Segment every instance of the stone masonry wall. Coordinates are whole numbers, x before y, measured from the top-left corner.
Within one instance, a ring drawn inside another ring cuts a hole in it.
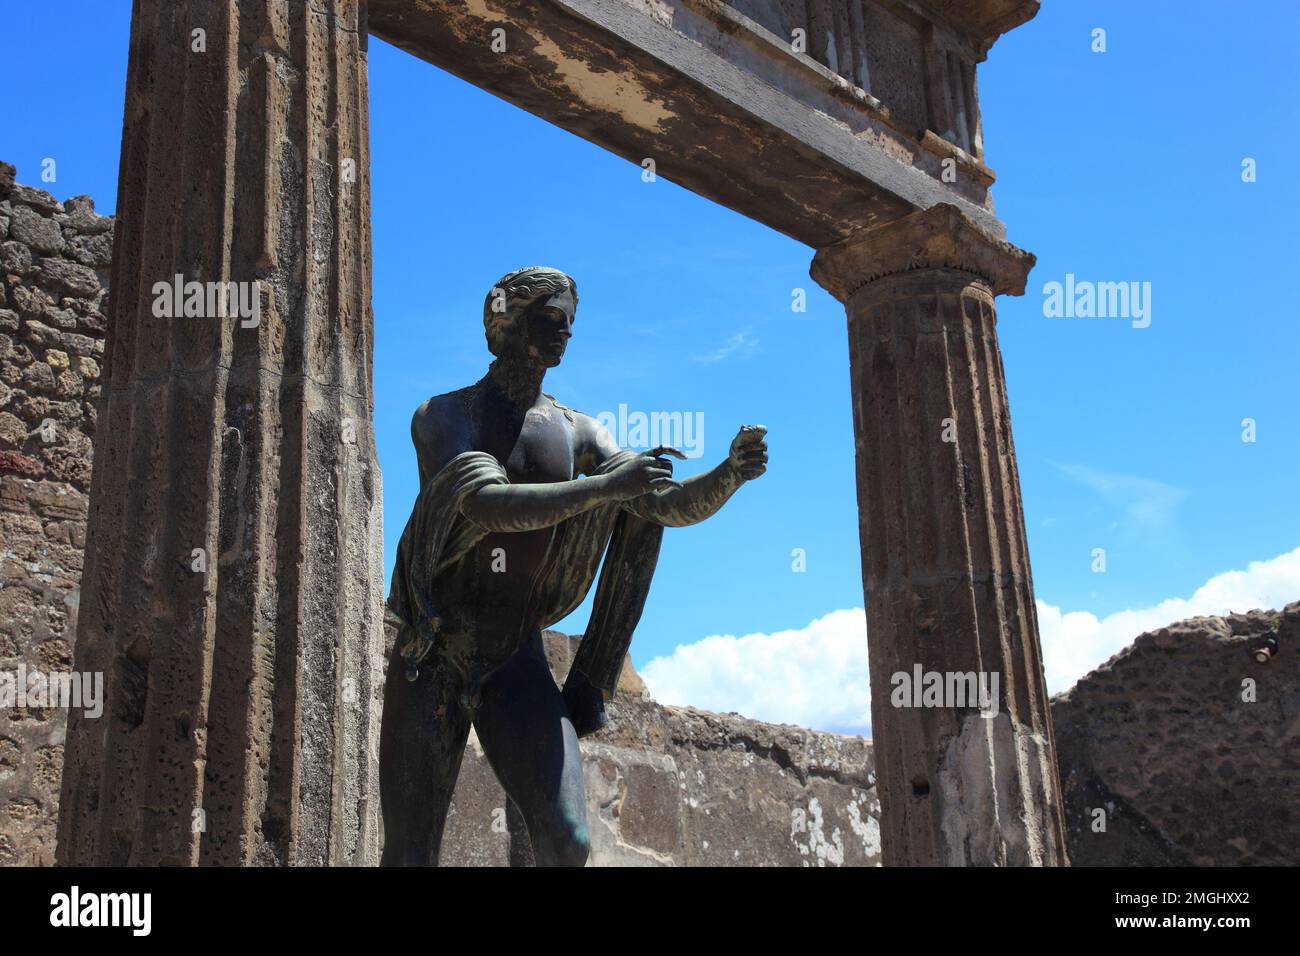
[[[0,163],[0,672],[71,670],[96,412],[105,331],[104,302],[113,242],[113,218],[96,215],[92,199],[82,195],[60,203],[46,191],[14,183],[14,167]],[[0,710],[0,865],[52,864],[66,717],[64,709],[16,707]]]
[[[1073,865],[1203,866],[1290,865],[1300,861],[1300,604],[1294,602],[1281,611],[1189,619],[1143,635],[1052,702],[1057,751],[1066,805],[1067,840]],[[1279,652],[1263,665],[1252,657],[1271,632],[1277,635]]]

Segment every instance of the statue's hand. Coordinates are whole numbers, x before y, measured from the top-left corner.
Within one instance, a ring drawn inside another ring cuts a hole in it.
[[[730,446],[728,464],[742,479],[747,481],[761,476],[766,470],[768,459],[768,448],[765,438],[767,430],[763,425],[742,425]]]
[[[666,456],[671,455],[683,459],[687,457],[675,448],[661,445],[647,452],[639,454],[613,469],[607,475],[607,486],[613,498],[620,501],[632,499],[648,493],[661,491],[672,487],[681,488],[681,483],[672,479],[672,465]]]

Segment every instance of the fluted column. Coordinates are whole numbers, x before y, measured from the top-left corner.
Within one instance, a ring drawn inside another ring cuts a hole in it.
[[[359,0],[134,0],[104,389],[97,433],[76,656],[77,670],[103,671],[108,701],[101,719],[70,719],[61,799],[58,858],[64,864],[356,864],[377,862],[377,752],[382,633],[381,491],[372,432],[370,260],[366,32]],[[156,286],[181,281],[257,283],[257,319],[203,314],[170,316]]]
[[[848,317],[864,592],[867,606],[874,746],[882,811],[882,855],[886,865],[1057,865],[1066,863],[1061,800],[1003,369],[996,335],[995,294],[1022,294],[1033,256],[983,232],[956,208],[940,204],[817,252],[812,277],[845,303]],[[921,700],[912,693],[917,675],[941,674],[945,688],[960,686],[948,675],[973,674],[999,689],[985,717],[973,699],[955,707],[953,695]]]

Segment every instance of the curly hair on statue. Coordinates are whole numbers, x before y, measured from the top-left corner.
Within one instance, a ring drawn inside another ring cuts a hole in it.
[[[554,268],[534,266],[513,271],[502,277],[486,295],[483,310],[483,319],[489,351],[495,356],[500,356],[506,339],[513,331],[518,318],[537,300],[566,291],[571,291],[576,308],[578,293],[575,279]]]

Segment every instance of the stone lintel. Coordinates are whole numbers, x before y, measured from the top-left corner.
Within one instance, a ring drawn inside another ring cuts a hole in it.
[[[950,150],[891,114],[875,97],[788,48],[788,40],[756,28],[748,18],[691,0],[660,0],[654,4],[601,0],[498,0],[448,4],[429,0],[368,0],[368,29],[375,35],[637,165],[653,158],[658,175],[818,249],[842,240],[858,228],[887,222],[940,202],[954,202],[993,233],[1001,229],[986,192],[992,174],[981,164],[958,162],[956,183],[941,179]],[[504,49],[493,50],[493,30],[500,30]]]
[[[988,233],[957,207],[944,202],[878,227],[867,230],[817,252],[810,271],[813,278],[845,304],[855,292],[880,278],[917,269],[949,268],[970,273],[988,282],[992,294],[1023,295],[1028,273],[1037,260],[1034,255]]]

